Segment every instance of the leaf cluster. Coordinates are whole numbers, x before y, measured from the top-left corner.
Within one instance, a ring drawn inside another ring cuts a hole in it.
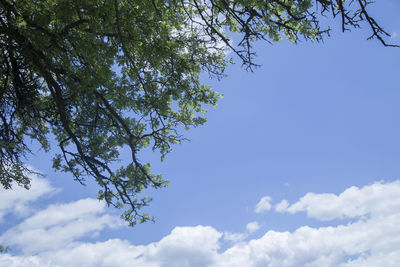
[[[185,140],[179,130],[204,124],[207,107],[215,105],[221,96],[211,88],[200,81],[200,74],[204,71],[217,78],[223,77],[225,68],[231,61],[226,52],[232,51],[249,70],[255,66],[252,45],[256,40],[279,41],[284,37],[295,43],[300,39],[320,41],[330,31],[319,27],[319,17],[330,14],[342,19],[343,31],[365,21],[373,31],[371,38],[376,38],[386,45],[384,38],[387,34],[367,12],[368,1],[320,0],[87,0],[0,0],[0,181],[5,188],[11,188],[13,182],[29,188],[29,171],[24,162],[25,155],[30,152],[27,140],[36,139],[45,151],[50,151],[50,140],[54,139],[59,152],[54,157],[53,168],[70,173],[83,185],[87,177],[93,177],[101,187],[98,197],[113,206],[124,209],[122,217],[132,225],[149,220],[150,216],[139,211],[152,199],[139,193],[148,187],[161,188],[169,183],[161,177],[151,172],[149,163],[142,163],[137,154],[148,145],[160,152],[162,159],[172,150],[171,146]],[[129,164],[124,164],[120,159],[120,152],[125,149],[130,151]],[[230,37],[240,35],[238,44],[234,44]]]

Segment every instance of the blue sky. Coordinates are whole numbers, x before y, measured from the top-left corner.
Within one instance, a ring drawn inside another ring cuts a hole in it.
[[[256,62],[263,65],[252,73],[244,71],[239,64],[228,67],[227,76],[222,81],[202,79],[224,95],[217,108],[209,110],[207,123],[203,126],[186,132],[185,136],[192,140],[176,147],[163,163],[159,163],[159,155],[143,151],[142,160],[151,162],[154,170],[163,174],[171,183],[169,188],[148,192],[155,199],[146,211],[155,217],[156,221],[128,228],[118,219],[118,212],[94,200],[98,188],[90,180],[85,188],[73,181],[69,174],[54,172],[51,168],[51,156],[39,151],[28,161],[32,167],[46,174],[45,179],[35,178],[31,192],[15,191],[1,193],[0,220],[0,244],[8,244],[12,249],[9,254],[0,255],[0,264],[55,266],[257,266],[356,266],[393,266],[400,261],[400,228],[397,223],[400,216],[400,90],[399,85],[400,49],[383,47],[378,41],[366,41],[370,31],[366,28],[348,33],[335,32],[322,43],[302,42],[295,46],[287,42],[272,44],[256,43]],[[400,43],[399,1],[381,1],[372,12],[393,36],[389,41]]]

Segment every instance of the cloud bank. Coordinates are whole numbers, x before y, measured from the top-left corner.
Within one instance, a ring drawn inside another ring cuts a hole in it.
[[[348,218],[353,221],[337,225],[316,228],[302,226],[292,232],[267,231],[259,238],[249,239],[246,234],[231,234],[222,232],[210,226],[175,227],[170,233],[159,241],[145,245],[135,245],[128,240],[112,239],[102,242],[81,241],[84,237],[110,227],[122,227],[118,219],[108,214],[102,203],[92,199],[84,199],[68,203],[52,205],[26,218],[19,224],[9,229],[0,236],[0,243],[19,248],[22,253],[16,254],[0,254],[0,266],[140,266],[149,267],[178,266],[209,266],[213,267],[236,266],[268,266],[272,267],[303,266],[339,266],[343,267],[366,266],[380,266],[395,267],[400,261],[400,187],[400,181],[389,183],[376,183],[361,188],[353,187],[347,189],[339,195],[308,193],[293,204],[284,201],[275,206],[276,211],[292,214],[304,211],[310,217],[323,221]],[[251,222],[246,226],[249,233],[259,230],[260,226],[257,222]],[[229,239],[229,247],[222,251],[221,246]],[[10,200],[11,206],[16,202]]]

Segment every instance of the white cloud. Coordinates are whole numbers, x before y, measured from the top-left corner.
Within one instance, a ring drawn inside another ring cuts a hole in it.
[[[34,267],[38,266],[43,267],[67,266],[71,267],[86,266],[88,267],[93,266],[155,266],[150,264],[146,264],[141,260],[136,258],[143,253],[143,246],[132,246],[129,242],[116,239],[112,239],[104,242],[75,244],[75,246],[66,248],[62,248],[41,253],[35,256],[12,256],[8,254],[0,254],[0,266],[6,266],[21,267],[30,266]],[[131,265],[133,264],[141,264],[139,265]]]
[[[240,242],[229,244],[229,248],[221,252],[221,243],[230,238],[228,233],[222,233],[210,226],[176,227],[166,236],[159,241],[146,245],[135,245],[125,240],[115,239],[94,243],[77,241],[83,234],[116,225],[106,218],[104,207],[94,200],[87,199],[63,205],[54,205],[34,215],[1,236],[2,240],[10,233],[17,239],[18,246],[31,248],[24,251],[32,251],[32,242],[42,248],[33,256],[0,254],[0,266],[139,266],[143,267],[192,266],[230,267],[245,266],[294,267],[298,266],[319,267],[350,267],[375,266],[396,267],[400,261],[400,181],[389,183],[376,183],[362,188],[352,187],[338,195],[328,194],[307,194],[293,205],[278,204],[275,209],[291,213],[305,210],[318,219],[349,217],[356,218],[353,222],[335,226],[315,228],[303,226],[292,232],[267,231],[261,238],[244,241],[236,236]],[[29,238],[24,241],[18,238],[31,229],[43,229],[42,235],[37,235],[35,240]],[[84,228],[81,232],[75,233],[72,228]],[[55,246],[44,246],[43,242],[48,241]],[[326,211],[322,212],[321,203],[325,204]],[[67,215],[56,214],[56,210],[60,210]],[[246,230],[255,229],[249,223]],[[58,233],[63,233],[69,237],[65,238]],[[54,233],[54,240],[48,237]],[[95,223],[89,227],[84,225]],[[13,239],[9,236],[8,241]]]
[[[238,233],[224,232],[223,235],[223,239],[227,241],[229,241],[233,243],[237,243],[241,242],[247,238],[249,237],[249,235],[257,231],[261,228],[260,224],[256,221],[252,222],[249,222],[246,226],[246,232],[244,233]]]
[[[268,196],[264,196],[257,204],[254,211],[257,213],[261,213],[267,211],[269,211],[271,208],[272,207],[270,201],[271,203],[272,198]]]
[[[399,195],[400,191],[400,181],[395,181],[395,182],[383,184],[384,183],[375,183],[362,188],[354,187],[349,188],[339,195],[331,194],[322,194],[308,193],[297,202],[289,206],[288,204],[285,208],[286,202],[282,202],[278,204],[280,212],[296,213],[304,210],[310,218],[311,217],[324,221],[347,218],[354,218],[362,216],[372,216],[376,217],[381,216],[385,216],[394,212],[400,212],[400,199]]]
[[[223,235],[210,226],[197,226],[195,227],[177,227],[167,236],[162,239],[157,243],[153,243],[147,246],[143,257],[147,261],[157,263],[157,266],[206,266],[212,263],[217,255],[217,250],[219,247],[218,241]]]
[[[107,226],[112,227],[116,226],[120,223],[120,219],[103,213],[105,212],[105,203],[94,199],[82,199],[77,201],[66,204],[58,204],[52,205],[28,218],[18,225],[10,229],[0,236],[0,244],[6,244],[11,247],[16,246],[21,247],[24,252],[29,254],[63,247],[69,245],[81,237],[93,232],[101,230]]]
[[[32,202],[45,195],[48,196],[54,193],[58,190],[51,186],[48,180],[41,178],[34,174],[32,174],[30,178],[31,178],[31,188],[28,190],[15,184],[14,183],[12,189],[7,190],[0,186],[0,222],[2,221],[4,216],[8,213],[12,213],[19,216],[25,216],[32,212],[31,208],[28,208],[28,204]]]
[[[261,226],[260,226],[258,222],[254,221],[255,222],[251,222],[246,225],[246,229],[250,234],[255,232],[260,229]]]
[[[287,209],[289,205],[289,202],[286,200],[282,200],[282,201],[278,203],[275,207],[275,210],[278,212],[285,212]]]
[[[224,232],[223,235],[223,239],[227,241],[233,242],[235,243],[240,242],[247,238],[248,235],[244,233],[238,233]]]
[[[262,238],[253,240],[239,246],[234,246],[223,253],[220,258],[222,264],[219,266],[239,266],[239,263],[246,263],[245,266],[396,266],[400,259],[400,227],[394,225],[400,219],[400,215],[397,214],[385,220],[378,219],[362,220],[352,224],[333,227],[312,228],[307,226],[301,227],[292,233],[271,231],[267,232]],[[385,264],[391,262],[393,264]]]
[[[208,226],[196,226],[194,227],[177,227],[168,235],[158,242],[150,244],[146,246],[135,246],[126,241],[116,239],[112,239],[104,242],[92,243],[78,243],[74,246],[43,252],[35,257],[29,256],[25,257],[17,256],[13,257],[7,254],[0,254],[0,266],[14,266],[29,266],[111,266],[141,266],[145,267],[168,266],[197,267],[209,266],[217,260],[219,244],[218,240],[223,235],[213,228]]]

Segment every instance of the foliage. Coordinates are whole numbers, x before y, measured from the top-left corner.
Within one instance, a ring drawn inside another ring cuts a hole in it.
[[[0,253],[8,253],[10,250],[11,249],[7,246],[0,245]]]
[[[171,146],[184,140],[178,130],[204,124],[206,107],[215,105],[220,95],[200,82],[199,73],[206,72],[215,77],[223,77],[225,67],[232,61],[225,54],[230,50],[237,55],[246,68],[255,67],[252,43],[260,39],[273,42],[286,38],[295,43],[301,39],[320,41],[330,31],[319,27],[322,15],[340,17],[343,29],[356,28],[364,21],[372,31],[371,38],[376,38],[386,45],[384,37],[388,35],[367,12],[368,0],[349,1],[338,0],[100,0],[0,0],[0,181],[5,188],[11,188],[13,181],[29,189],[29,170],[24,163],[25,156],[30,152],[27,140],[36,139],[45,151],[50,151],[50,140],[56,140],[59,152],[54,157],[53,166],[58,170],[69,172],[82,184],[86,177],[94,177],[101,188],[97,197],[124,211],[122,215],[131,225],[151,219],[148,215],[141,213],[140,209],[150,201],[149,197],[139,195],[142,190],[151,186],[157,188],[167,186],[167,181],[150,171],[150,164],[144,164],[138,157],[139,151],[148,146],[161,153],[162,158],[171,151]],[[121,150],[130,150],[129,164],[119,161]],[[236,45],[232,42],[231,37],[240,38]]]

